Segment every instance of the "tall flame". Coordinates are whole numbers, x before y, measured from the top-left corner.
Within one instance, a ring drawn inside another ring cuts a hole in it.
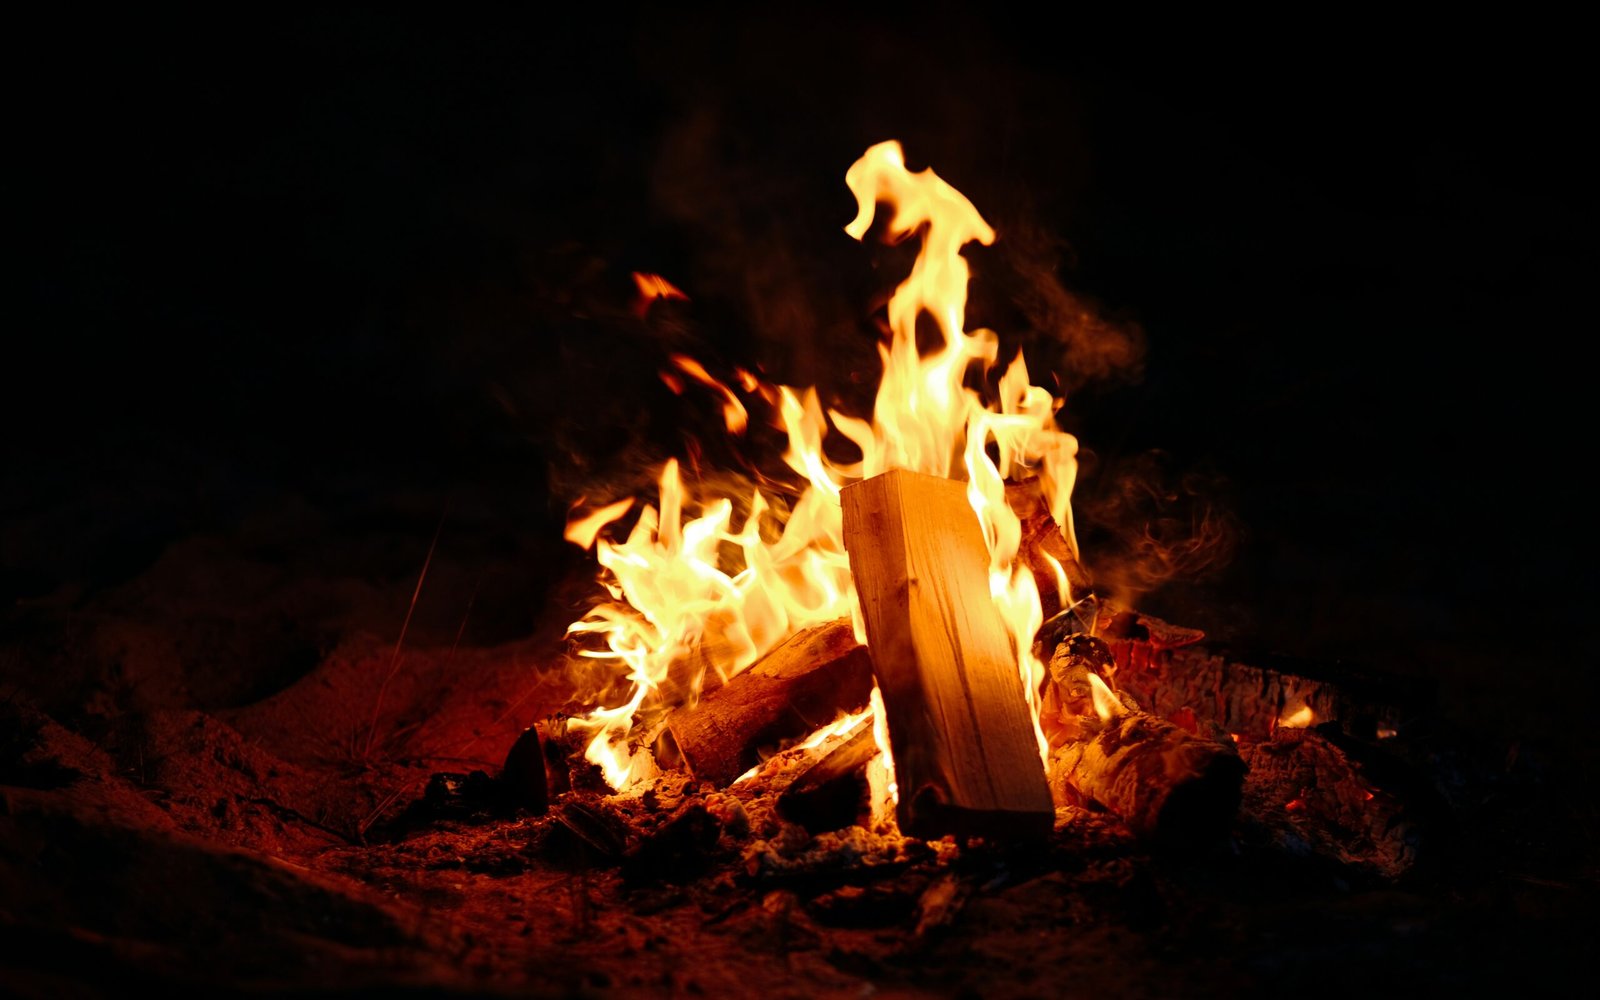
[[[593,712],[573,724],[593,733],[586,757],[600,766],[613,787],[625,789],[654,770],[649,755],[627,743],[638,716],[695,700],[709,671],[726,680],[798,629],[851,614],[864,642],[858,602],[842,542],[841,485],[897,468],[964,480],[990,552],[990,590],[1013,638],[1042,756],[1047,753],[1035,698],[1046,669],[1030,650],[1043,616],[1033,574],[1018,561],[1021,523],[1006,501],[1004,481],[1036,477],[1075,554],[1070,499],[1076,473],[1077,440],[1057,427],[1053,416],[1062,402],[1032,383],[1020,354],[1004,369],[986,399],[979,389],[999,358],[999,338],[989,329],[965,330],[969,266],[961,251],[969,243],[992,244],[996,235],[968,199],[931,171],[909,172],[899,142],[872,146],[845,174],[859,211],[845,231],[859,241],[870,230],[880,201],[894,209],[887,228],[891,240],[921,232],[921,248],[910,274],[888,302],[890,342],[878,344],[883,370],[870,421],[822,408],[816,390],[776,387],[777,416],[789,440],[784,460],[804,484],[786,519],[759,490],[751,494],[742,524],[734,528],[732,497],[702,498],[696,517],[684,519],[689,497],[675,460],[667,463],[659,477],[658,505],[646,505],[624,542],[612,542],[597,534],[629,508],[620,502],[575,519],[567,537],[580,544],[593,541],[611,600],[600,604],[568,631],[603,636],[605,647],[585,654],[616,661],[631,689],[625,703]],[[732,392],[690,360],[673,358],[679,369],[720,392],[730,431],[736,432]],[[831,427],[860,449],[860,462],[835,464],[822,449]],[[925,356],[917,347],[917,321],[926,313],[943,341]],[[759,386],[741,371],[739,385],[748,393]]]

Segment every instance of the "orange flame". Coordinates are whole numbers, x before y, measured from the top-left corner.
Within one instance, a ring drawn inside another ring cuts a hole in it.
[[[741,401],[728,387],[710,375],[700,363],[694,359],[680,354],[673,354],[668,357],[674,365],[695,380],[717,392],[721,398],[725,424],[730,433],[742,435],[748,425],[748,413]]]
[[[989,400],[968,383],[973,367],[988,374],[998,362],[999,342],[994,331],[964,329],[969,266],[961,251],[968,243],[991,244],[996,235],[968,200],[930,170],[909,172],[899,143],[886,141],[870,148],[845,174],[859,211],[845,232],[861,240],[870,228],[880,201],[893,207],[887,230],[891,240],[921,232],[921,252],[887,306],[891,339],[878,347],[884,368],[870,420],[822,408],[816,390],[779,386],[771,393],[746,371],[737,371],[740,388],[772,402],[789,443],[783,458],[804,485],[786,519],[758,490],[751,495],[742,525],[734,527],[732,498],[708,497],[694,504],[672,460],[659,477],[658,506],[646,505],[625,542],[597,538],[607,507],[568,527],[569,539],[593,542],[612,601],[599,604],[568,631],[602,637],[606,647],[585,654],[616,661],[632,688],[626,703],[592,712],[572,724],[594,733],[586,757],[601,766],[612,787],[625,789],[652,770],[647,752],[629,748],[627,737],[637,714],[695,700],[707,669],[726,679],[748,666],[794,630],[851,614],[859,640],[866,639],[843,545],[840,486],[896,468],[964,480],[990,552],[990,591],[1009,628],[1032,712],[1041,758],[1048,754],[1036,700],[1046,669],[1030,649],[1044,617],[1032,572],[1019,563],[1021,523],[1005,500],[1005,480],[1036,478],[1075,555],[1070,499],[1076,475],[1077,440],[1054,423],[1061,401],[1032,383],[1020,354],[1004,369]],[[747,415],[736,395],[692,359],[674,356],[677,369],[719,393],[729,431],[739,434]],[[822,444],[833,429],[860,448],[861,461],[838,465],[825,455]],[[925,356],[918,350],[916,325],[923,313],[933,318],[943,341]],[[636,275],[642,295],[651,276]],[[880,720],[874,732],[887,750]]]
[[[688,301],[688,296],[660,275],[635,271],[632,275],[638,293],[634,307],[635,313],[642,318],[657,299]]]
[[[1301,729],[1310,727],[1315,722],[1315,712],[1307,705],[1302,704],[1296,709],[1285,714],[1277,720],[1277,725],[1284,728]]]

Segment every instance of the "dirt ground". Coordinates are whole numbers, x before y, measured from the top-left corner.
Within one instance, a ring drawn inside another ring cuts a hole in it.
[[[1109,817],[1065,809],[1049,845],[1025,850],[877,838],[863,831],[797,846],[756,789],[712,797],[671,783],[632,809],[631,826],[592,829],[514,810],[445,806],[426,792],[433,773],[495,772],[518,733],[571,698],[558,638],[569,592],[556,593],[531,639],[479,644],[419,611],[404,644],[363,624],[403,621],[412,589],[406,578],[351,580],[328,553],[374,540],[336,537],[290,545],[268,525],[233,536],[182,540],[123,585],[26,603],[11,610],[0,711],[0,962],[11,995],[116,995],[134,987],[343,994],[381,988],[456,994],[1035,996],[1071,991],[1132,995],[1476,989],[1575,968],[1595,903],[1594,805],[1537,749],[1444,732],[1429,737],[1427,782],[1447,810],[1398,884],[1240,834],[1225,852],[1180,861],[1147,854]],[[684,811],[691,800],[715,815],[683,849],[640,861],[622,856],[627,839]]]

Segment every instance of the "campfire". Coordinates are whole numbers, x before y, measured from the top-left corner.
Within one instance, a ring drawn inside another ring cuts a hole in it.
[[[574,509],[565,537],[595,554],[606,595],[568,630],[598,705],[546,721],[523,737],[512,769],[539,811],[553,789],[559,821],[614,853],[649,857],[693,827],[705,844],[744,837],[751,864],[786,866],[797,856],[902,855],[908,843],[1038,843],[1075,824],[1110,821],[1155,848],[1204,852],[1229,837],[1243,801],[1272,836],[1301,840],[1393,875],[1408,866],[1415,833],[1349,757],[1345,729],[1392,732],[1401,710],[1300,674],[1239,663],[1205,646],[1202,633],[1169,625],[1097,596],[1071,514],[1079,443],[1055,421],[1064,401],[1033,382],[1021,353],[1003,360],[995,331],[966,328],[968,247],[998,238],[972,203],[930,169],[911,172],[896,141],[872,146],[844,176],[860,207],[846,233],[919,242],[918,256],[888,302],[881,377],[869,415],[823,408],[818,391],[771,384],[741,367],[721,379],[697,359],[675,354],[663,379],[679,393],[692,383],[712,394],[731,436],[764,419],[785,436],[788,478],[760,481],[738,496],[717,490],[718,475],[688,482],[677,459],[660,468],[655,496],[610,498]],[[636,274],[641,317],[659,300],[691,298],[666,278]],[[663,800],[676,804],[673,816],[639,819]]]

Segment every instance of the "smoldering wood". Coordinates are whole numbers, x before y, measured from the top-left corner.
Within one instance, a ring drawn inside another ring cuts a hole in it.
[[[1073,802],[1075,796],[1096,802],[1116,814],[1138,836],[1163,845],[1209,845],[1225,835],[1238,808],[1245,767],[1230,744],[1202,738],[1118,700],[1115,717],[1103,723],[1094,703],[1093,677],[1105,682],[1118,671],[1114,652],[1101,638],[1078,633],[1062,640],[1051,655],[1040,722],[1051,745],[1050,770],[1051,792],[1063,806]]]
[[[535,727],[543,748],[546,764],[546,775],[551,796],[558,796],[574,790],[606,794],[611,790],[600,768],[583,757],[591,734],[569,726],[569,718],[564,715],[553,715],[537,723]]]
[[[1068,741],[1051,751],[1049,769],[1052,793],[1061,804],[1075,804],[1072,792],[1115,813],[1135,835],[1163,847],[1200,849],[1224,839],[1239,808],[1245,765],[1233,748],[1195,735],[1142,711],[1128,711],[1108,722],[1085,721],[1085,737]]]
[[[800,825],[813,834],[836,830],[858,823],[871,813],[871,793],[868,766],[879,752],[870,720],[863,720],[852,733],[799,776],[777,797],[777,811],[783,818]]]
[[[1015,839],[1047,836],[1055,816],[1011,641],[989,591],[986,547],[962,483],[898,470],[847,486],[842,492],[844,538],[866,625],[874,670],[882,696],[899,792],[898,817],[901,829],[916,836],[936,837],[951,833]]]
[[[856,642],[849,619],[841,619],[799,631],[768,652],[761,660],[703,698],[696,707],[679,709],[670,715],[666,726],[687,768],[700,780],[724,787],[759,761],[759,750],[806,735],[845,713],[865,708],[872,688],[872,665],[866,650]]]
[[[1240,751],[1250,770],[1243,791],[1243,812],[1253,827],[1281,849],[1296,855],[1316,854],[1389,880],[1401,876],[1415,864],[1424,826],[1407,801],[1372,780],[1364,767],[1325,735],[1314,730],[1281,729],[1268,741],[1244,744]]]
[[[1049,660],[1046,677],[1041,686],[1041,728],[1052,749],[1072,740],[1088,737],[1087,725],[1098,722],[1094,706],[1090,675],[1095,674],[1106,680],[1116,667],[1109,648],[1102,640],[1083,633],[1077,633],[1060,640]]]
[[[1311,708],[1315,721],[1337,720],[1350,732],[1370,737],[1381,726],[1396,728],[1404,721],[1426,713],[1433,696],[1423,683],[1394,678],[1374,678],[1349,669],[1252,656],[1246,662],[1235,655],[1200,643],[1203,632],[1178,628],[1148,616],[1107,610],[1101,615],[1096,634],[1105,639],[1116,659],[1116,688],[1130,694],[1146,711],[1166,719],[1179,718],[1186,708],[1200,721],[1213,723],[1225,731],[1256,741],[1269,738],[1282,718],[1303,706]]]

